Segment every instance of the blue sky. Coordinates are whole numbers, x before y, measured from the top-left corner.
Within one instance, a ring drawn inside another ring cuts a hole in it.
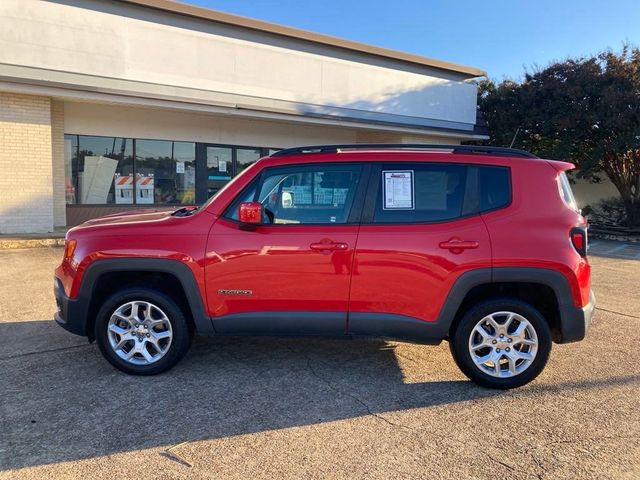
[[[618,50],[624,42],[640,45],[640,0],[613,0],[607,1],[585,0],[490,0],[486,1],[406,0],[387,1],[377,0],[182,0],[183,2],[375,45],[482,68],[493,78],[500,80],[505,76],[516,78],[521,76],[525,68],[535,65],[546,66],[551,60],[594,53],[609,47]]]

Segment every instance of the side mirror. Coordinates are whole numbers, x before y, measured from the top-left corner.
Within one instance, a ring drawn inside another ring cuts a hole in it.
[[[238,217],[241,224],[250,225],[256,226],[262,224],[262,218],[263,208],[260,202],[242,202],[239,206],[239,213]]]

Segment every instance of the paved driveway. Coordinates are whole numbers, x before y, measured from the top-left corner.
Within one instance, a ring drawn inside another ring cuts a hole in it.
[[[458,372],[445,344],[435,347],[380,341],[359,341],[199,338],[178,368],[154,378],[129,377],[114,370],[100,356],[96,347],[62,330],[50,320],[55,305],[52,296],[52,269],[61,254],[61,249],[0,250],[0,367],[0,478],[56,478],[64,476],[91,478],[432,478],[640,478],[640,294],[640,261],[594,256],[594,287],[600,303],[592,330],[585,342],[554,347],[548,367],[534,383],[512,392],[494,392],[474,386]]]

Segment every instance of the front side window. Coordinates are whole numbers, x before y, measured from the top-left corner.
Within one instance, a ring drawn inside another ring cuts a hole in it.
[[[391,163],[382,165],[379,182],[373,221],[377,223],[423,223],[447,221],[466,216],[503,207],[509,203],[511,197],[509,169],[505,167],[481,166],[447,163]]]
[[[260,184],[252,184],[233,202],[227,212],[226,217],[237,220],[237,209],[240,201],[258,201],[264,206],[263,224],[346,224],[360,179],[361,166],[355,165],[324,166],[318,165],[268,169],[262,177]]]

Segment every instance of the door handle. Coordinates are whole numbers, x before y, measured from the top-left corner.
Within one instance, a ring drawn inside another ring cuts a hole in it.
[[[309,246],[311,250],[322,251],[344,251],[348,249],[348,244],[341,242],[326,242],[321,242],[313,243]]]
[[[455,253],[456,250],[461,251],[467,249],[475,249],[479,247],[479,243],[476,241],[466,241],[458,239],[449,239],[451,240],[440,242],[439,247],[443,249],[448,249]]]

